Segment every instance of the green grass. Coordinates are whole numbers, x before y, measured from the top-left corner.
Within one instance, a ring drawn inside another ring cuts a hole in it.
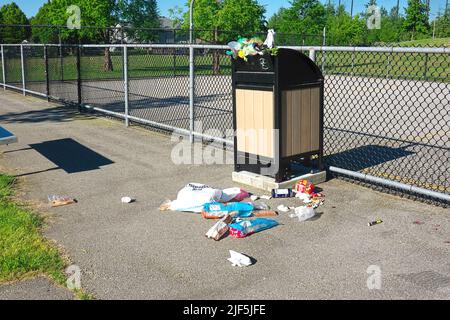
[[[325,55],[325,66],[326,74],[340,74],[358,76],[398,79],[415,80],[428,80],[450,82],[450,60],[448,55],[439,54],[401,53],[378,53],[356,52],[327,52]],[[320,66],[322,59],[321,51],[316,54],[317,62]]]
[[[145,78],[171,76],[189,76],[189,57],[184,55],[183,56],[163,55],[129,55],[129,78]],[[82,80],[115,79],[119,80],[123,78],[123,64],[122,57],[117,55],[112,55],[113,71],[105,71],[103,67],[104,60],[103,56],[95,55],[97,56],[83,56],[81,59],[81,76]],[[63,67],[61,69],[61,59],[57,58],[49,58],[49,81],[70,80],[74,82],[77,78],[76,60],[74,56],[65,56],[62,63]],[[45,72],[45,61],[41,58],[28,58],[26,61],[26,81],[46,81]],[[8,63],[6,68],[7,82],[21,82],[21,66],[20,59],[7,59]],[[196,74],[212,74],[212,57],[210,56],[196,58]],[[221,59],[221,68],[222,74],[231,74],[231,63],[229,59],[225,57]]]
[[[425,39],[419,40],[407,41],[399,43],[400,46],[423,46],[442,47],[442,46],[449,47],[450,45],[450,38],[438,38],[434,39]]]
[[[43,225],[43,219],[25,208],[12,201],[13,189],[15,181],[12,177],[6,175],[0,174],[0,283],[15,281],[40,275],[46,275],[55,282],[60,285],[65,286],[66,282],[66,278],[64,271],[66,264],[58,249],[42,236],[40,231]],[[93,297],[87,294],[82,290],[78,290],[74,292],[77,299],[92,299]]]
[[[66,280],[65,276],[63,272],[65,264],[58,251],[46,240],[40,234],[40,230],[43,222],[41,218],[11,201],[12,189],[14,179],[8,176],[0,175],[0,282],[10,281],[37,274],[46,274],[60,284],[64,284]]]

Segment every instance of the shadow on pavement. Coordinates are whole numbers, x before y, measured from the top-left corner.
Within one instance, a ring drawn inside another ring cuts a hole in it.
[[[85,146],[70,138],[48,141],[37,144],[32,144],[29,146],[38,152],[56,165],[60,169],[64,170],[68,174],[76,173],[94,170],[98,170],[102,166],[113,164],[114,162]]]
[[[72,121],[80,119],[89,119],[89,117],[84,116],[79,116],[78,110],[74,108],[64,107],[53,107],[39,110],[35,110],[17,113],[8,113],[0,115],[0,121],[6,123],[27,123],[52,122],[65,122]]]
[[[354,171],[358,171],[388,162],[394,160],[414,154],[413,152],[407,151],[402,148],[397,148],[375,145],[367,145],[348,150],[338,153],[330,155],[325,157],[325,162],[330,165]]]

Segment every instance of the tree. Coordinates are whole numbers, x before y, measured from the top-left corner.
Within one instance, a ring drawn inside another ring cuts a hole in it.
[[[109,28],[117,23],[118,19],[118,8],[116,0],[52,0],[42,6],[36,16],[32,21],[32,25],[43,24],[49,24],[55,26],[55,30],[60,31],[56,37],[60,37],[62,41],[74,42],[81,39],[87,41],[91,41],[109,43],[111,36]],[[81,30],[73,30],[66,28],[67,22],[70,15],[67,11],[67,8],[72,5],[76,5],[80,7],[81,11]],[[33,37],[45,42],[50,40],[54,41],[55,36],[54,32],[46,31],[40,28],[33,27]],[[104,71],[112,71],[113,67],[109,48],[105,48]],[[95,26],[99,28],[82,28],[87,26]]]
[[[0,24],[11,25],[28,25],[28,20],[26,16],[16,3],[12,2],[11,4],[6,4],[0,8]],[[20,43],[28,38],[28,31],[26,27],[10,27],[6,26],[0,28],[0,40],[4,43]]]
[[[264,29],[264,20],[265,8],[259,4],[256,0],[224,0],[217,16],[217,22],[220,28],[224,30],[232,30],[237,32],[224,35],[224,40],[229,41],[240,35],[243,36],[251,37]]]
[[[427,5],[422,2],[422,0],[408,0],[408,5],[406,9],[405,7],[406,17],[403,25],[405,30],[411,34],[411,40],[414,40],[414,38],[421,35],[425,35],[429,32],[428,13],[428,9]]]
[[[265,8],[259,4],[256,0],[196,0],[194,4],[193,20],[194,24],[194,37],[202,41],[219,43],[218,42],[226,43],[234,39],[239,36],[253,36],[263,28]],[[220,72],[220,54],[218,50],[213,50],[213,71],[215,75]],[[182,26],[185,30],[189,29],[189,9],[184,14]],[[219,30],[232,30],[229,32],[223,33],[219,33]],[[187,1],[188,9],[191,1]]]
[[[445,38],[450,37],[450,10],[448,7],[447,10],[442,13],[443,12],[438,12],[437,16],[433,22],[435,29],[435,36],[439,38]]]
[[[168,13],[169,17],[172,21],[172,28],[177,29],[175,28],[179,28],[183,23],[183,10],[180,6],[176,6],[172,8],[170,8],[168,9]]]
[[[360,45],[365,43],[365,36],[366,32],[365,20],[358,15],[356,15],[352,18],[349,13],[345,12],[345,8],[342,4],[341,6],[337,8],[336,15],[328,17],[327,26],[328,40],[330,44],[339,45]]]
[[[160,27],[159,12],[156,0],[120,0],[119,6],[120,10],[120,15],[124,22],[130,24],[133,28],[133,38],[142,43],[156,40],[154,34],[149,30],[142,30],[145,29],[155,29]]]
[[[388,15],[382,15],[382,27],[379,31],[379,41],[383,43],[393,43],[402,41],[404,36],[403,28],[402,27],[404,22],[404,18],[398,15],[397,7],[393,7]]]
[[[322,34],[323,28],[326,26],[328,10],[321,4],[319,0],[293,0],[289,3],[292,5],[288,8],[281,8],[270,20],[269,25],[277,30],[278,33],[289,33],[315,35]]]
[[[193,18],[195,33],[195,38],[208,42],[228,42],[239,36],[247,36],[249,37],[262,30],[264,23],[265,8],[255,0],[196,0],[194,4],[194,11]],[[187,10],[184,14],[182,26],[185,29],[189,29],[189,11]],[[229,31],[224,34],[217,32],[220,30],[225,30]],[[188,8],[190,1],[187,1]]]
[[[196,0],[194,4],[193,19],[194,26],[195,30],[195,37],[204,41],[210,42],[214,40],[213,30],[218,30],[219,24],[217,18],[218,13],[221,8],[221,2],[217,0]],[[182,26],[185,29],[189,29],[189,11],[184,12],[184,20]],[[190,1],[187,1],[187,9],[190,5]]]

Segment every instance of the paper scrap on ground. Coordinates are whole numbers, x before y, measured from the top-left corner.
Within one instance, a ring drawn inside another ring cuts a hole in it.
[[[252,265],[252,263],[251,259],[247,256],[232,250],[229,250],[230,254],[230,258],[226,259],[232,263],[232,266],[235,266],[244,267]]]
[[[134,202],[134,199],[130,197],[126,196],[127,197],[122,197],[121,200],[122,203],[128,204]]]

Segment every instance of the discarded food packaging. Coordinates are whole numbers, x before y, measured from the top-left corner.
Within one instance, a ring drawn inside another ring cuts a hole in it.
[[[237,238],[243,238],[248,236],[254,233],[258,232],[274,227],[278,225],[277,221],[270,219],[262,218],[258,218],[253,220],[245,220],[237,222],[230,224],[230,235]]]
[[[230,215],[226,215],[220,220],[212,227],[210,229],[206,234],[206,237],[213,239],[216,241],[218,241],[226,234],[229,229],[229,225],[232,221],[232,217]]]
[[[77,203],[77,200],[66,196],[50,195],[52,196],[48,196],[48,199],[52,207],[58,207],[72,204]]]

